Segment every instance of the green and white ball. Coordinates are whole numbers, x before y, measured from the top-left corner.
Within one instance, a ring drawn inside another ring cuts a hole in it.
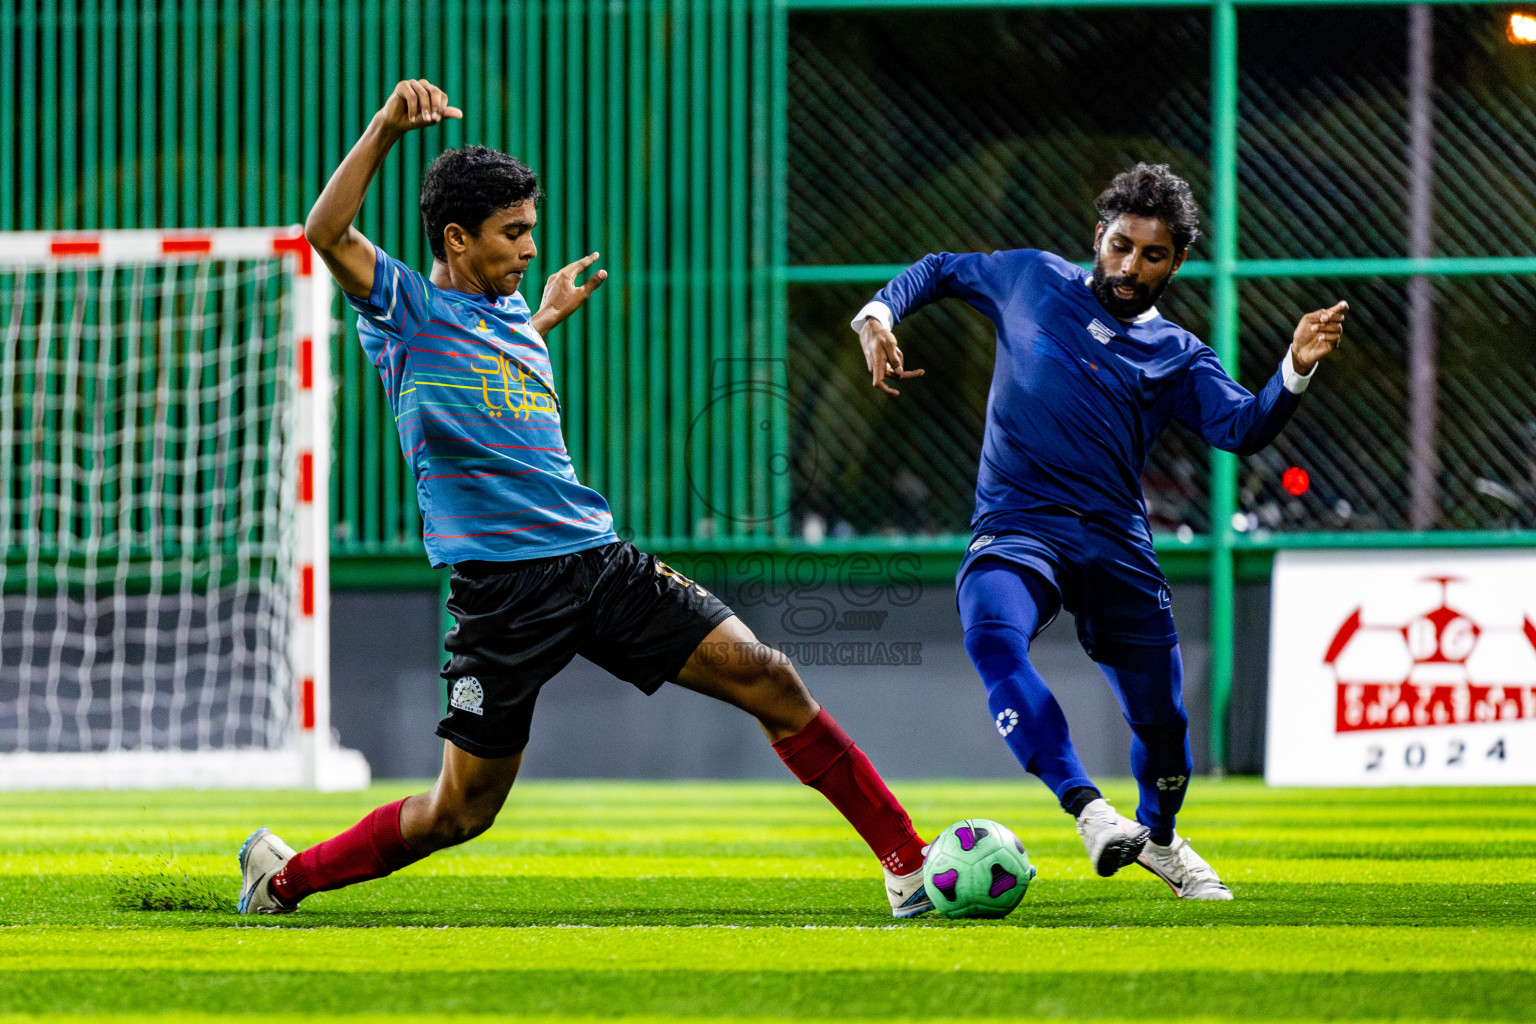
[[[1007,827],[989,819],[968,819],[951,825],[931,844],[924,866],[924,885],[936,908],[947,918],[1002,918],[1012,912],[1021,902],[1037,870],[1029,862],[1022,841]]]

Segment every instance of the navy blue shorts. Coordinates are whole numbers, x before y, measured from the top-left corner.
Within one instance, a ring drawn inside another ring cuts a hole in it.
[[[984,529],[973,537],[957,573],[957,594],[966,574],[980,561],[995,558],[1033,569],[1056,593],[1060,606],[1043,615],[1035,633],[1048,626],[1061,606],[1074,616],[1080,643],[1091,656],[1096,644],[1113,643],[1161,646],[1177,642],[1168,584],[1159,567],[1148,534],[1135,533],[1065,512],[1012,513],[996,529]]]

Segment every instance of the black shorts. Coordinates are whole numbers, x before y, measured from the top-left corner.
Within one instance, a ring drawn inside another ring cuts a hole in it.
[[[675,677],[708,634],[734,612],[707,590],[625,541],[561,556],[506,563],[472,562],[455,565],[447,607],[456,622],[444,641],[449,657],[441,674],[447,682],[449,709],[436,732],[470,754],[485,758],[508,757],[526,748],[536,698],[541,687],[579,654],[648,695]]]

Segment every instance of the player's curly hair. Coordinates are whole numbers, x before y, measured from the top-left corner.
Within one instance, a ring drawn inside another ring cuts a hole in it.
[[[1185,251],[1199,236],[1199,212],[1188,183],[1164,164],[1151,165],[1139,161],[1133,168],[1117,175],[1094,202],[1100,223],[1107,225],[1117,217],[1126,214],[1160,218],[1169,229],[1177,252]]]
[[[539,189],[537,174],[511,155],[483,146],[446,150],[436,158],[427,170],[421,189],[420,202],[423,223],[434,259],[446,261],[443,233],[447,225],[456,223],[477,237],[480,226],[495,212],[531,199],[536,203],[545,197]]]

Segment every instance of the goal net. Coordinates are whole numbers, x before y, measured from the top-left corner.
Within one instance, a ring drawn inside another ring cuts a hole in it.
[[[329,434],[329,288],[300,232],[234,228],[195,235],[125,230],[80,237],[0,232],[0,387],[7,400],[0,428],[0,788],[215,786],[343,788],[368,784],[367,762],[331,741],[328,695],[327,479]]]

